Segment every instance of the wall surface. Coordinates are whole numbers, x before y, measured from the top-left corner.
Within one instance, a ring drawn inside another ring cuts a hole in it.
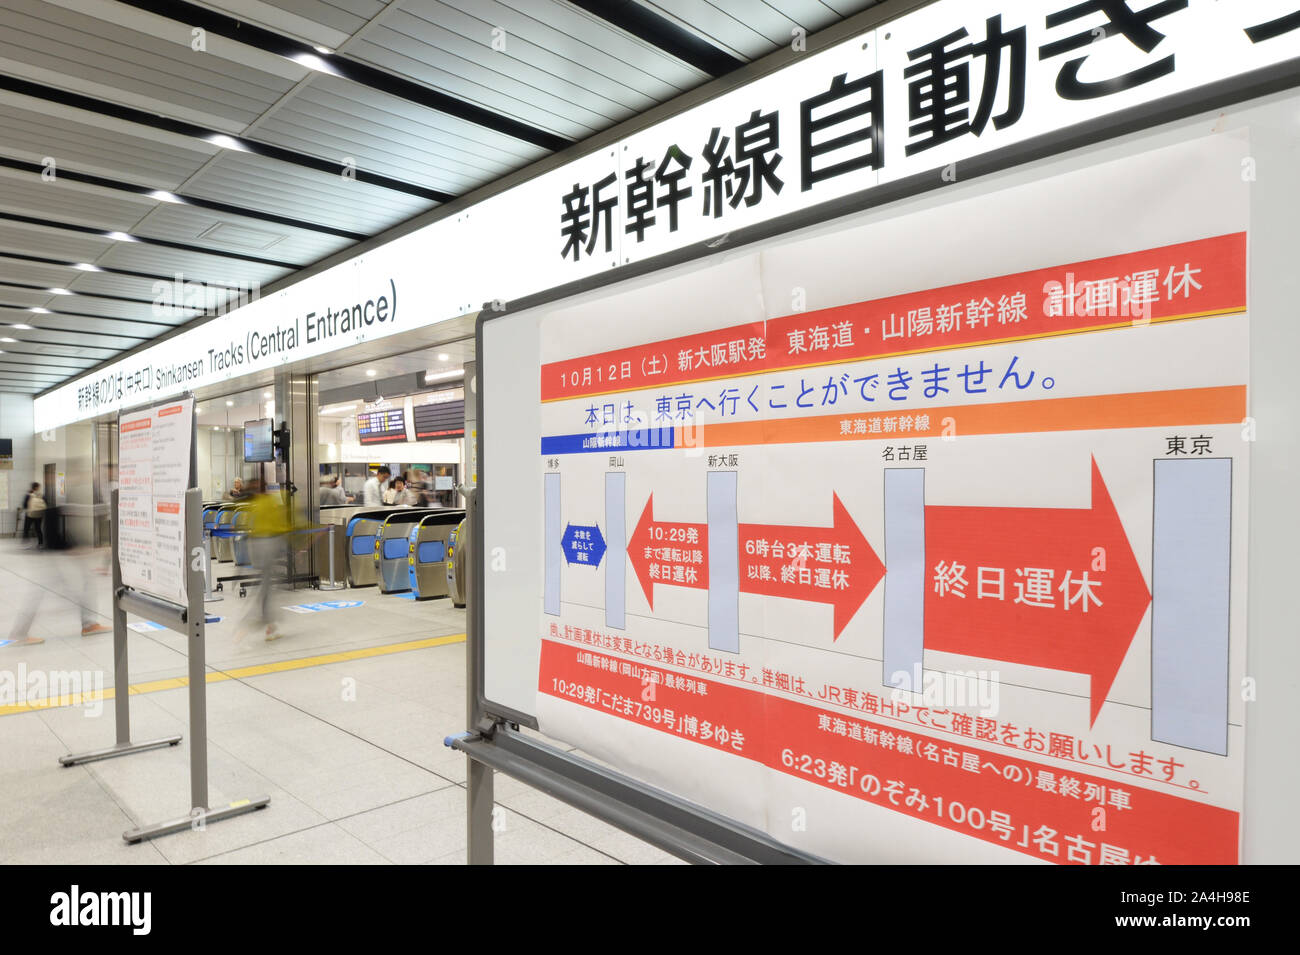
[[[1,473],[8,477],[0,477],[0,535],[13,533],[15,526],[15,509],[21,505],[26,489],[32,480],[39,480],[34,475],[36,468],[33,458],[33,402],[31,396],[25,395],[0,393],[0,437],[9,438],[13,441],[13,470]]]

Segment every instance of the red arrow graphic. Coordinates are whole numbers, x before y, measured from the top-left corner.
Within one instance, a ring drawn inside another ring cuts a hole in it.
[[[665,522],[655,521],[653,517],[653,494],[651,494],[629,542],[628,553],[649,605],[653,611],[653,587],[656,582],[700,589],[708,589],[707,524]]]
[[[885,568],[838,497],[833,493],[833,522],[830,528],[779,525],[739,524],[740,591],[834,605],[833,640],[836,640],[884,575]]]
[[[832,604],[835,640],[884,576],[884,567],[837,495],[833,495],[832,527],[750,524],[738,525],[738,549],[741,592]],[[651,494],[630,540],[628,550],[633,567],[652,610],[654,584],[708,589],[708,524],[655,521]]]
[[[1090,675],[1091,681],[1090,723],[1094,723],[1152,598],[1094,458],[1091,467],[1091,508],[1079,509],[931,506],[925,507],[926,593],[924,608],[925,648]]]

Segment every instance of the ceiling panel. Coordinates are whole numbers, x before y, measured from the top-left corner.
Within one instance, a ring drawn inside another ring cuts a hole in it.
[[[25,345],[37,342],[55,343],[101,347],[111,352],[129,349],[142,344],[141,339],[133,336],[123,337],[104,335],[87,335],[82,331],[71,331],[46,328],[35,328],[31,330],[15,330],[7,328],[0,328],[0,348],[9,349],[17,345]],[[3,338],[13,338],[15,343],[4,342]]]
[[[293,262],[310,263],[349,246],[352,242],[343,238],[249,218],[209,211],[198,207],[169,203],[158,203],[132,231],[136,235],[249,254]]]
[[[0,252],[0,282],[16,282],[29,285],[37,285],[47,288],[66,288],[68,282],[73,281],[77,275],[84,274],[69,268],[28,262],[5,258]]]
[[[0,7],[0,56],[31,68],[24,75],[36,77],[51,71],[100,88],[113,89],[160,104],[171,104],[191,112],[220,118],[246,126],[293,86],[292,80],[191,49],[188,45],[142,33],[116,23],[72,11],[43,0],[6,0]],[[135,14],[123,9],[125,21]]]
[[[274,4],[260,0],[205,0],[204,5],[227,14],[309,43],[337,47],[368,20],[382,9],[388,0],[277,0]]]
[[[31,99],[0,91],[0,128],[6,133],[0,140],[0,153],[31,162],[44,164],[47,157],[56,159],[56,166],[104,176],[152,188],[174,190],[187,177],[197,171],[215,147],[197,143],[192,150],[178,145],[175,137],[162,134],[156,136],[134,135],[125,128],[113,130],[55,115],[39,113],[22,105],[34,103]]]
[[[147,271],[164,275],[182,274],[189,280],[235,286],[256,283],[264,286],[277,279],[290,274],[290,270],[229,258],[201,254],[136,243],[114,243],[111,249],[97,260],[97,264],[139,271]]]
[[[0,168],[0,212],[34,216],[53,223],[66,222],[108,230],[130,231],[136,222],[156,204],[155,200],[137,196],[130,199],[121,198],[122,195],[56,178],[47,182],[35,174]]]
[[[667,16],[716,45],[746,60],[752,61],[791,43],[793,28],[798,27],[810,33],[841,19],[876,5],[875,0],[741,0],[639,0],[643,5]]]
[[[44,307],[50,309],[50,314],[28,313],[26,318],[11,320],[41,323],[57,317],[72,323],[81,322],[96,318],[115,319],[126,319],[171,327],[199,317],[202,313],[192,309],[176,307],[168,298],[155,305],[153,301],[142,303],[126,302],[94,297],[72,296],[50,296]],[[8,296],[4,296],[5,302],[9,301]]]
[[[259,208],[268,212],[358,232],[375,233],[403,221],[434,205],[427,200],[336,176],[297,168],[255,155],[230,151],[218,157],[186,186],[186,193],[244,207]]]
[[[507,55],[578,82],[599,82],[580,79],[592,72],[636,93],[643,93],[658,104],[709,79],[706,74],[658,48],[563,0],[445,0],[439,5],[452,7],[507,31]],[[426,0],[408,0],[402,7],[416,9],[426,6]],[[554,60],[575,64],[579,69],[571,74]]]
[[[336,0],[330,3],[323,0],[276,0],[275,6],[293,14],[343,33],[353,34],[386,6],[386,0]],[[225,4],[208,4],[220,8]]]
[[[751,3],[750,17],[738,19],[707,0],[642,0],[643,5],[664,14],[741,60],[752,61],[772,51],[774,41],[747,22],[753,18],[766,19],[763,14],[771,10],[759,2]]]
[[[48,291],[23,289],[0,285],[0,304],[22,308],[44,307],[51,298],[66,298],[66,296],[52,296]]]
[[[531,42],[499,32],[495,41],[506,43],[504,49],[493,49],[494,32],[505,29],[480,15],[474,16],[438,2],[421,2],[388,15],[362,39],[348,45],[348,54],[546,129],[577,140],[654,104],[650,98],[556,56],[539,56]]]
[[[140,278],[104,272],[86,272],[71,270],[74,278],[59,285],[87,296],[97,294],[137,299],[149,304],[162,295],[173,295],[168,286],[172,285],[175,277],[160,273],[160,279]],[[98,300],[79,298],[70,301],[94,302]],[[218,289],[214,289],[212,294],[226,296]],[[161,287],[156,285],[161,280],[165,280],[165,285]]]
[[[6,250],[19,253],[70,261],[91,263],[111,245],[112,241],[108,239],[2,221],[0,221],[0,252]]]
[[[150,309],[146,305],[140,313],[130,316],[131,321],[122,321],[116,318],[88,318],[80,315],[46,314],[34,314],[0,307],[0,322],[10,325],[20,323],[30,324],[37,328],[61,331],[74,331],[81,329],[95,332],[116,333],[126,336],[141,336],[152,338],[165,334],[176,326],[160,319],[151,322]],[[78,311],[89,311],[79,307]]]
[[[340,162],[349,155],[364,167],[420,185],[449,190],[459,181],[477,184],[547,155],[546,150],[400,98],[323,74],[313,77],[257,126],[256,138]]]

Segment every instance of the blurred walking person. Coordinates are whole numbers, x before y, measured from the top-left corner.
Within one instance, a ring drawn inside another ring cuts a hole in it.
[[[27,646],[43,643],[43,638],[33,637],[30,631],[46,595],[51,594],[64,597],[78,607],[81,623],[81,633],[83,637],[105,632],[111,629],[97,620],[95,591],[88,565],[93,559],[92,549],[78,545],[70,537],[66,520],[60,520],[57,510],[51,515],[56,518],[37,558],[24,566],[23,571],[32,573],[31,586],[24,595],[15,615],[9,638],[12,645]]]
[[[256,485],[256,491],[248,501],[250,511],[248,528],[250,557],[259,576],[258,608],[260,627],[264,628],[266,641],[273,641],[282,636],[276,617],[276,609],[273,591],[277,573],[287,550],[287,536],[292,529],[291,514],[282,492],[270,492]]]

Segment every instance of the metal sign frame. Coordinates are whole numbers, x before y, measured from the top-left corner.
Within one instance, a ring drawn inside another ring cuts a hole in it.
[[[209,808],[207,745],[205,593],[207,580],[201,491],[195,486],[197,473],[196,418],[191,412],[190,464],[185,497],[185,527],[182,557],[185,562],[187,604],[183,606],[123,585],[119,556],[119,489],[114,489],[111,496],[111,567],[114,658],[114,706],[116,743],[109,747],[59,757],[58,764],[67,767],[180,744],[181,734],[131,743],[127,612],[145,616],[187,637],[190,751],[191,813],[162,823],[138,827],[123,833],[123,840],[132,843],[190,829],[201,829],[207,824],[266,807],[270,796],[238,800],[216,809]],[[194,396],[188,392],[129,412],[135,414]]]

